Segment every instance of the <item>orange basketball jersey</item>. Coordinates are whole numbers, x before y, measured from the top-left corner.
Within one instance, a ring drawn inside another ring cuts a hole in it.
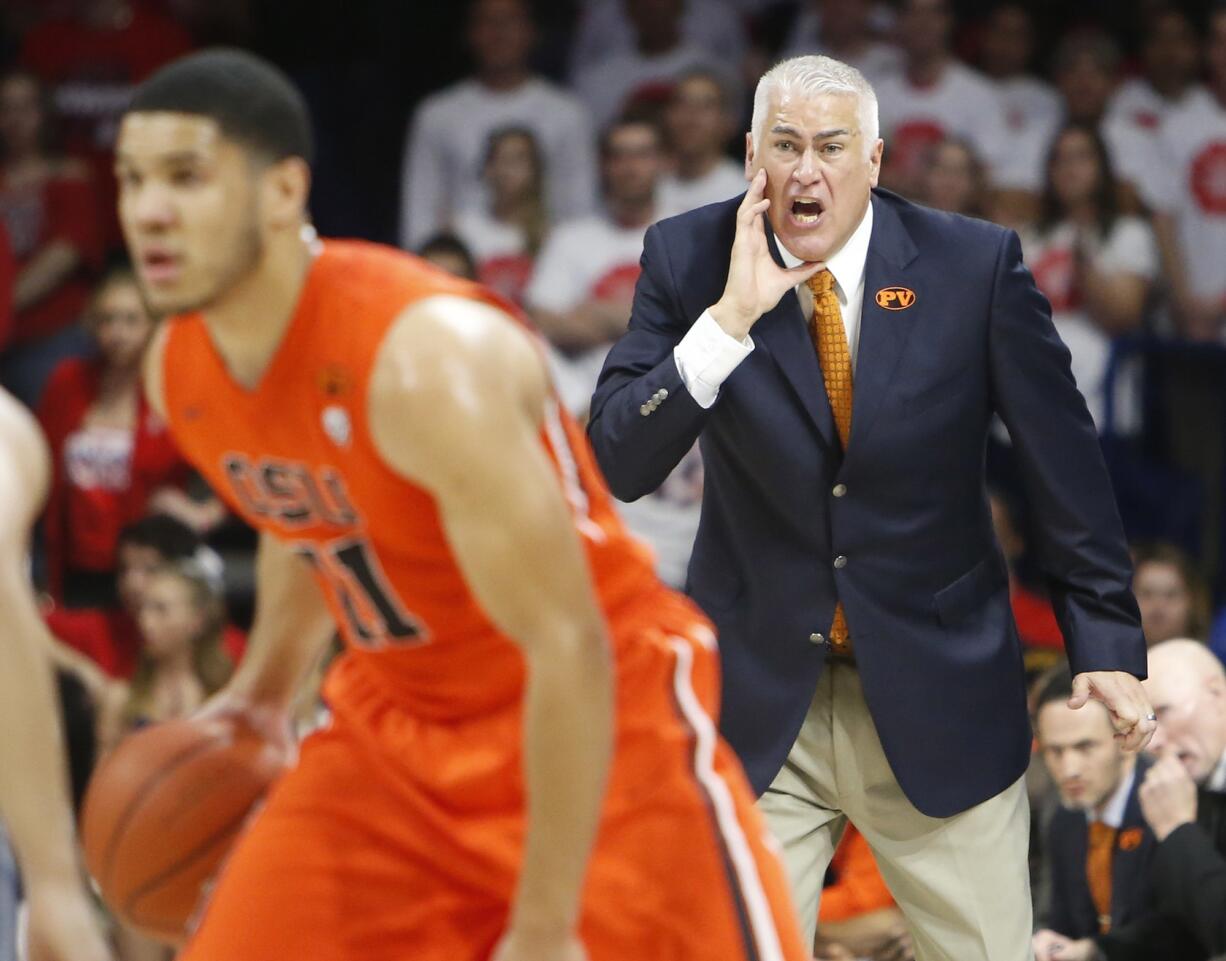
[[[352,655],[366,667],[361,673],[386,679],[387,694],[422,717],[461,717],[510,705],[522,694],[522,661],[516,648],[493,626],[470,591],[449,548],[433,495],[390,470],[373,445],[367,423],[368,382],[376,354],[390,326],[407,305],[431,295],[452,294],[487,302],[513,313],[515,309],[479,286],[450,277],[421,260],[392,249],[364,243],[331,241],[322,243],[283,341],[257,387],[248,391],[230,377],[199,314],[172,319],[165,344],[163,378],[167,416],[177,443],[213,487],[248,523],[293,544],[313,564]],[[541,439],[551,455],[583,542],[606,617],[632,600],[659,591],[648,552],[620,524],[581,431],[555,403],[549,404]]]
[[[492,626],[466,584],[447,542],[433,496],[389,470],[372,444],[366,420],[367,381],[384,334],[406,306],[429,295],[456,294],[506,307],[492,293],[453,279],[399,251],[356,243],[328,242],[316,257],[285,338],[258,386],[248,392],[229,377],[199,315],[172,321],[164,355],[165,398],[171,427],[187,455],[247,521],[294,544],[314,566],[351,650],[328,674],[332,723],[305,740],[298,763],[278,785],[227,861],[183,961],[263,961],[267,958],[486,961],[506,927],[518,880],[525,832],[521,709],[524,667],[518,648]],[[583,890],[580,935],[593,961],[647,958],[717,961],[797,961],[810,956],[801,943],[784,879],[741,769],[712,722],[718,695],[718,659],[710,626],[694,606],[656,581],[647,552],[619,524],[581,433],[553,402],[541,431],[585,548],[615,655],[617,736],[600,826]]]

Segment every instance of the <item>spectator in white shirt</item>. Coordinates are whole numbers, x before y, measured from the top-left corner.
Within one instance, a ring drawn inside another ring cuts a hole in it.
[[[1176,7],[1165,7],[1147,19],[1142,52],[1144,75],[1125,80],[1114,93],[1106,110],[1107,118],[1134,127],[1143,136],[1157,134],[1165,117],[1203,89],[1197,81],[1201,59],[1196,34],[1187,16]]]
[[[981,68],[995,86],[1001,101],[1005,126],[1011,146],[995,173],[995,186],[999,189],[1024,193],[1036,198],[1042,186],[1038,165],[1027,165],[1028,144],[1036,142],[1046,145],[1062,121],[1063,109],[1060,97],[1054,88],[1029,72],[1035,52],[1035,33],[1031,14],[1021,3],[1007,2],[994,9],[985,24],[979,61]]]
[[[1058,44],[1054,60],[1054,78],[1063,102],[1065,120],[1089,124],[1095,127],[1105,142],[1115,176],[1124,194],[1124,206],[1136,208],[1138,188],[1164,173],[1155,170],[1155,152],[1152,136],[1140,133],[1134,126],[1106,116],[1106,109],[1119,81],[1120,55],[1118,47],[1112,39],[1100,31],[1089,30],[1071,33]],[[1030,153],[1018,162],[1030,164],[1035,182],[1042,182],[1051,140],[1037,138],[1029,143]],[[1019,158],[1026,151],[1026,145],[1018,145]]]
[[[902,51],[894,44],[883,42],[874,32],[874,19],[880,19],[879,4],[864,0],[809,0],[796,17],[782,54],[784,58],[817,53],[827,55],[857,68],[874,85],[885,74],[901,70],[903,63]]]
[[[570,71],[572,77],[608,59],[632,53],[636,46],[636,28],[625,0],[590,0],[580,17],[570,51]],[[746,53],[747,40],[742,12],[726,0],[683,0],[680,21],[680,35],[685,45],[705,50],[721,62],[734,65],[739,64]]]
[[[604,358],[613,341],[625,332],[639,270],[643,237],[648,226],[657,219],[657,188],[666,160],[658,127],[644,120],[626,119],[612,125],[601,141],[601,170],[605,194],[605,212],[556,226],[546,239],[524,297],[530,312],[551,346],[551,360],[556,383],[565,405],[576,414],[584,415]]]
[[[730,97],[721,77],[709,71],[699,70],[687,74],[679,80],[665,112],[664,119],[673,166],[672,171],[662,178],[659,189],[660,217],[676,215],[701,206],[726,200],[744,192],[747,188],[743,162],[734,161],[728,155],[727,148],[735,127],[735,119],[730,108]]]
[[[687,40],[682,29],[685,0],[623,0],[626,15],[633,27],[635,40],[633,47],[597,63],[583,66],[575,75],[574,87],[580,98],[587,105],[594,127],[601,130],[633,107],[654,108],[657,113],[662,111],[679,78],[697,68],[706,68],[735,76],[735,64],[722,63],[714,53]]]
[[[548,226],[548,218],[544,200],[544,167],[538,142],[531,131],[523,127],[512,127],[496,131],[490,136],[483,169],[489,204],[487,208],[463,210],[455,219],[455,233],[473,253],[480,281],[514,302],[520,301]]]
[[[994,86],[979,73],[956,60],[950,50],[950,37],[953,23],[947,0],[904,0],[896,32],[906,60],[902,71],[884,76],[875,84],[879,103],[882,134],[886,144],[881,178],[884,184],[911,197],[916,194],[925,150],[949,135],[957,135],[969,141],[983,159],[992,181],[1010,147],[1000,99]]]
[[[1100,432],[1109,427],[1126,434],[1137,426],[1138,393],[1134,374],[1129,370],[1118,371],[1113,392],[1114,416],[1108,425],[1108,375],[1114,338],[1139,329],[1150,290],[1159,270],[1155,241],[1146,221],[1121,213],[1107,148],[1094,126],[1072,123],[1058,133],[1052,147],[1040,219],[1035,228],[1023,234],[1023,251],[1039,288],[1051,303],[1053,323],[1070,352],[1073,375]]]
[[[1226,6],[1220,4],[1210,13],[1205,48],[1209,84],[1207,91],[1200,91],[1164,120],[1160,150],[1161,178],[1156,178],[1147,197],[1156,210],[1155,224],[1162,242],[1164,261],[1172,288],[1178,331],[1188,339],[1217,340],[1226,335],[1226,112]]]
[[[938,209],[973,217],[983,217],[986,205],[986,177],[982,163],[969,143],[956,137],[948,137],[927,150],[920,182],[919,200],[926,205]]]
[[[567,410],[584,420],[607,350],[627,328],[646,228],[657,218],[656,190],[665,162],[661,134],[652,123],[630,118],[614,124],[602,140],[601,153],[607,213],[560,225],[548,237],[525,296],[531,311],[550,344],[549,361],[559,396]],[[703,475],[701,457],[696,444],[657,490],[633,503],[617,505],[630,530],[653,546],[658,576],[677,588],[683,586],[701,506]]]
[[[572,96],[532,73],[529,60],[537,36],[525,0],[475,0],[470,10],[467,37],[476,65],[475,75],[425,99],[415,112],[407,140],[402,178],[401,246],[411,250],[437,231],[451,226],[458,211],[488,206],[481,177],[489,133],[508,126],[523,126],[532,131],[540,144],[548,172],[546,191],[548,209],[555,218],[571,218],[591,211],[595,200],[595,164],[592,128],[582,106]]]

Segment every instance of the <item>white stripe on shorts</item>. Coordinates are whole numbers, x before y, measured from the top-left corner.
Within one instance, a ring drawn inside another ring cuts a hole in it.
[[[702,706],[691,684],[693,650],[683,638],[674,637],[669,640],[677,659],[674,675],[674,690],[681,712],[695,734],[694,771],[712,804],[717,824],[726,846],[745,902],[754,939],[760,961],[784,961],[784,956],[770,905],[747,838],[737,818],[735,804],[727,785],[714,769],[714,757],[718,736],[714,723]]]

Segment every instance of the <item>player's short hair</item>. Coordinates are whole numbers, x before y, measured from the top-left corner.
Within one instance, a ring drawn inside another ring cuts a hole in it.
[[[138,287],[135,270],[125,251],[118,251],[109,254],[95,283],[86,309],[82,317],[83,325],[92,329],[100,319],[99,310],[99,302],[102,296],[113,284],[131,284]]]
[[[726,75],[708,67],[699,66],[691,68],[678,76],[673,85],[672,99],[677,96],[682,86],[690,82],[696,81],[705,82],[715,88],[719,96],[721,109],[729,112],[738,99],[738,94],[730,80]]]
[[[274,162],[293,157],[312,162],[313,138],[308,108],[300,92],[282,71],[253,54],[234,48],[213,48],[178,59],[159,70],[137,88],[126,112],[169,112],[199,115],[215,120],[225,136]]]
[[[760,145],[767,121],[767,114],[774,95],[783,93],[798,94],[812,97],[830,94],[850,95],[857,97],[861,132],[865,147],[866,157],[870,155],[879,135],[879,121],[878,102],[874,89],[861,72],[854,67],[830,57],[817,55],[805,55],[784,60],[776,64],[759,79],[754,95],[751,128],[755,149]]]
[[[126,251],[120,250],[110,252],[105,259],[100,273],[98,274],[94,289],[95,295],[111,283],[135,280],[135,269]]]
[[[1069,665],[1062,661],[1048,670],[1045,674],[1041,676],[1036,686],[1036,693],[1034,699],[1034,713],[1036,721],[1041,709],[1047,705],[1054,702],[1066,703],[1071,698],[1073,691],[1072,680]],[[1035,726],[1037,734],[1037,722]]]
[[[1084,28],[1066,34],[1057,45],[1053,60],[1053,73],[1057,75],[1068,70],[1082,57],[1088,58],[1104,73],[1114,76],[1120,68],[1121,54],[1118,44],[1103,31],[1093,28]]]
[[[436,256],[453,257],[460,261],[464,270],[459,276],[471,280],[477,280],[478,270],[475,258],[469,247],[456,235],[446,232],[441,232],[433,235],[421,244],[415,252],[421,258],[432,261]]]
[[[635,127],[649,129],[652,133],[658,148],[663,149],[665,137],[654,111],[648,108],[632,106],[607,125],[602,131],[598,139],[598,153],[601,160],[606,159],[611,152],[613,140],[616,134],[627,128]]]
[[[125,526],[119,533],[118,545],[150,548],[157,551],[165,563],[193,558],[203,542],[196,532],[178,519],[165,514],[151,514]]]

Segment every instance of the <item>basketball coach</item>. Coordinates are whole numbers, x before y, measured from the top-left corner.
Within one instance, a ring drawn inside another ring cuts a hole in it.
[[[762,797],[760,804],[784,850],[801,921],[812,935],[823,876],[846,818],[865,835],[910,926],[920,961],[1025,961],[1030,958],[1031,910],[1027,875],[1028,807],[1021,779],[1031,745],[1021,654],[985,492],[984,462],[989,423],[997,413],[1009,430],[1036,521],[1037,550],[1075,673],[1073,707],[1095,697],[1109,708],[1117,735],[1130,750],[1144,746],[1155,724],[1140,683],[1147,664],[1126,547],[1094,428],[1043,299],[1023,263],[1017,234],[994,225],[926,209],[876,187],[883,152],[875,93],[857,70],[830,58],[809,56],[782,62],[760,78],[746,144],[747,195],[661,222],[648,230],[629,328],[607,358],[591,407],[590,437],[614,494],[629,501],[656,489],[698,437],[707,471],[701,522],[689,569],[689,591],[718,625],[724,661],[723,728]]]

